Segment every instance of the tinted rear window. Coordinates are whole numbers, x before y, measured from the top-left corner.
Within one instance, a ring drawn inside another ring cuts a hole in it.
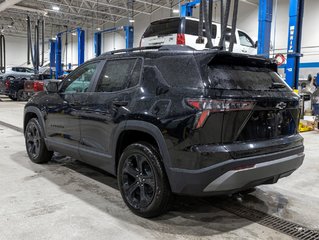
[[[208,67],[208,83],[210,88],[220,89],[239,90],[273,90],[273,83],[284,83],[280,76],[275,72],[267,68],[257,67],[244,66],[228,65],[213,65]],[[288,91],[288,86],[283,88],[277,88],[274,90],[281,90]]]
[[[198,36],[198,30],[199,22],[197,21],[190,20],[186,20],[186,25],[184,30],[182,24],[185,20],[186,19],[180,18],[174,18],[170,19],[166,19],[154,22],[148,27],[143,36],[145,38],[155,36],[160,36],[174,34],[181,33],[181,31],[185,31],[183,33],[191,35]],[[216,38],[217,30],[217,26],[214,24],[212,24],[212,38]],[[204,29],[203,36],[206,37],[205,31]]]
[[[174,18],[170,19],[167,19],[154,22],[148,27],[143,36],[146,38],[147,37],[157,36],[164,35],[175,34],[179,32],[179,31],[181,20],[180,18]]]

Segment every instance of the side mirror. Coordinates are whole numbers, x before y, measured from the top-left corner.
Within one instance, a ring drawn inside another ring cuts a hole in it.
[[[258,42],[257,40],[254,44],[254,47],[257,48],[258,46]]]
[[[50,81],[48,81],[45,85],[45,90],[49,93],[57,93],[59,89],[59,85],[60,81],[52,80]]]

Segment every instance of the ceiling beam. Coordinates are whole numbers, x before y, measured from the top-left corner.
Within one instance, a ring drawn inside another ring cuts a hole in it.
[[[124,15],[121,15],[113,13],[109,13],[102,11],[91,9],[81,7],[70,5],[69,5],[62,3],[55,3],[58,5],[74,9],[78,9],[84,11],[86,11],[96,13],[100,13],[106,15],[110,15],[119,17],[123,18],[121,17],[128,17]],[[37,0],[40,2],[47,3],[51,4],[52,2],[45,0]]]
[[[140,0],[135,0],[135,2],[137,2],[150,5],[155,7],[164,8],[171,10],[171,8],[169,6],[157,4],[158,3],[153,3],[148,1]]]
[[[127,7],[125,6],[123,6],[112,4],[108,2],[98,2],[98,5],[103,6],[107,6],[109,7],[123,10],[128,11]],[[139,13],[145,14],[147,15],[151,15],[147,12],[146,12],[138,10],[134,10],[134,12]],[[86,2],[95,3],[96,3],[96,0],[85,0]]]
[[[22,1],[23,0],[7,0],[3,2],[0,4],[0,12],[1,12],[7,9],[8,8],[9,8],[18,3]]]
[[[42,15],[46,15],[48,12],[46,11],[34,8],[27,7],[15,5],[8,8],[12,9],[16,9],[29,12],[33,12],[38,13]]]

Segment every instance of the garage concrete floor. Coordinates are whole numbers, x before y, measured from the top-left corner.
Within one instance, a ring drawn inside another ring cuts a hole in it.
[[[215,203],[222,200],[215,198],[204,199],[200,198],[178,197],[173,205],[172,210],[164,216],[151,220],[144,219],[136,216],[129,211],[123,202],[117,187],[115,178],[105,173],[69,158],[55,156],[51,163],[44,165],[36,165],[30,162],[25,151],[23,134],[8,127],[4,122],[22,129],[22,120],[24,103],[11,101],[3,97],[0,106],[0,207],[0,239],[130,239],[207,239],[291,239],[289,236],[232,214],[217,207]],[[276,184],[258,187],[256,191],[240,199],[242,205],[303,225],[311,229],[319,230],[319,133],[315,132],[304,133],[306,152],[306,158],[302,167],[289,177],[281,180]],[[239,201],[231,197],[230,201]]]

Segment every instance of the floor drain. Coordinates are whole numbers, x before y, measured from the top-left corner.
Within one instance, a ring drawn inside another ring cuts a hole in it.
[[[308,240],[315,240],[319,239],[319,232],[314,230],[309,229],[301,225],[270,215],[266,213],[261,212],[257,210],[251,209],[241,205],[227,202],[229,204],[219,204],[218,207],[226,211],[234,214],[240,217],[245,218],[254,222],[256,222],[262,225],[283,233],[295,238],[299,239]]]

